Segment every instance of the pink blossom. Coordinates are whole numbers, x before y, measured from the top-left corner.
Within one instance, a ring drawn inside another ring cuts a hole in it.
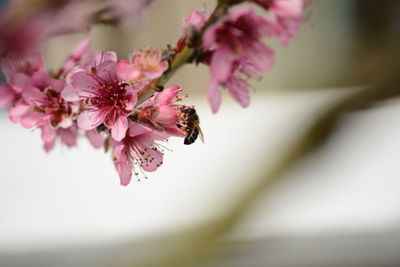
[[[159,131],[167,133],[167,134],[181,137],[185,136],[185,132],[181,131],[177,126],[178,122],[178,115],[181,105],[176,104],[176,102],[181,100],[178,95],[182,90],[178,85],[173,85],[166,88],[161,92],[156,94],[142,105],[138,117],[139,121],[146,123],[152,126]]]
[[[128,125],[127,116],[131,114],[134,108],[137,98],[136,94],[130,85],[117,77],[116,70],[115,54],[111,52],[92,55],[92,59],[91,63],[82,59],[82,67],[88,68],[80,71],[73,72],[71,79],[71,84],[64,89],[63,96],[68,100],[80,100],[84,105],[85,111],[81,112],[78,118],[78,127],[87,131],[93,129],[103,123],[111,129],[111,133],[113,138],[118,141],[122,140],[125,136]]]
[[[274,64],[274,52],[269,47],[262,43],[261,38],[265,36],[272,36],[277,34],[275,24],[270,20],[264,17],[256,15],[250,7],[240,7],[230,12],[224,19],[210,27],[205,33],[204,37],[203,48],[207,51],[211,51],[210,69],[211,79],[208,89],[208,96],[213,112],[217,112],[221,102],[220,92],[217,88],[221,85],[226,87],[233,97],[237,101],[244,107],[249,106],[248,87],[247,83],[242,76],[252,77],[257,76],[257,72],[266,71],[270,69]]]
[[[141,80],[154,79],[159,78],[168,67],[168,65],[164,60],[163,62],[161,51],[148,48],[146,48],[131,56],[130,61],[123,60],[119,60],[117,64],[117,74],[121,79],[128,80]]]
[[[152,172],[162,165],[163,161],[163,153],[162,151],[155,141],[162,141],[167,139],[169,135],[162,134],[149,127],[147,127],[141,124],[129,121],[129,129],[127,135],[121,142],[116,142],[113,147],[114,163],[120,177],[121,185],[128,185],[134,172],[137,177],[140,171]]]
[[[35,72],[31,78],[30,83],[26,85],[21,92],[21,97],[9,110],[10,119],[14,122],[19,123],[26,128],[31,128],[35,126],[42,126],[48,123],[54,128],[59,127],[65,128],[70,126],[74,117],[75,117],[79,107],[74,103],[67,103],[61,96],[61,92],[64,87],[64,82],[51,78],[48,73],[42,72]]]

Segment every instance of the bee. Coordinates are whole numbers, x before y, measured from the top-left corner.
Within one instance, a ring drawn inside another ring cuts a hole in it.
[[[178,124],[178,127],[182,130],[186,132],[186,136],[184,140],[184,144],[187,145],[193,144],[197,139],[200,136],[201,141],[204,142],[204,139],[203,134],[200,127],[200,120],[195,109],[191,107],[187,107],[185,106],[181,108],[181,119],[182,123]]]

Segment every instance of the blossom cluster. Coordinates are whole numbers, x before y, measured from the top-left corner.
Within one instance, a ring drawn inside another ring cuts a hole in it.
[[[158,50],[146,47],[129,56],[127,60],[117,58],[116,52],[110,51],[99,52],[90,50],[90,40],[84,40],[74,49],[61,68],[55,72],[47,71],[40,52],[19,49],[6,50],[10,36],[14,38],[19,36],[8,35],[0,41],[0,47],[6,52],[1,60],[1,69],[7,79],[6,85],[0,86],[0,107],[7,107],[10,120],[28,129],[36,128],[41,130],[41,137],[46,151],[53,150],[57,140],[69,147],[75,146],[79,135],[84,134],[93,146],[110,152],[122,185],[128,185],[133,175],[138,177],[158,169],[163,163],[163,143],[172,136],[185,138],[185,144],[192,144],[201,133],[198,116],[193,106],[182,105],[181,88],[177,85],[164,86],[162,80],[175,70],[180,53],[189,53],[186,63],[194,62],[208,65],[211,77],[207,93],[213,112],[217,112],[221,103],[220,87],[225,88],[240,105],[247,107],[250,103],[248,78],[260,79],[260,73],[268,70],[274,65],[274,51],[263,42],[263,37],[278,37],[285,46],[298,29],[303,17],[303,10],[308,1],[302,0],[284,0],[268,1],[258,0],[254,3],[261,4],[272,14],[258,15],[251,6],[228,7],[221,3],[216,9],[223,7],[223,12],[215,12],[207,16],[204,12],[192,11],[184,21],[183,32],[176,46]],[[242,1],[225,1],[232,6]],[[142,1],[140,7],[145,5],[150,1]],[[109,3],[127,3],[121,0]],[[76,4],[75,0],[64,3]],[[22,39],[26,38],[24,30]]]

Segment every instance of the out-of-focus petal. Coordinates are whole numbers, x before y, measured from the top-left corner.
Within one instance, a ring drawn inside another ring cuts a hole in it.
[[[0,86],[0,108],[7,106],[12,104],[16,97],[16,95],[13,89],[9,86]]]
[[[231,73],[232,71],[232,64],[234,60],[234,56],[230,50],[228,46],[222,45],[219,49],[215,51],[212,57],[210,65],[210,71],[212,78],[220,82],[225,82]]]
[[[213,113],[217,113],[221,104],[222,99],[221,98],[221,93],[219,90],[219,85],[218,81],[214,80],[211,80],[207,90],[207,94],[208,100],[211,106],[212,110]]]
[[[103,146],[105,141],[105,137],[101,134],[97,132],[97,131],[93,129],[93,130],[86,131],[85,134],[92,146],[97,149],[102,147]]]

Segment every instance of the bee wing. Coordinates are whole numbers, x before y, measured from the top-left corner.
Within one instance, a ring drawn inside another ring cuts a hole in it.
[[[204,143],[204,135],[200,127],[198,127],[199,131],[199,136],[202,143]]]

